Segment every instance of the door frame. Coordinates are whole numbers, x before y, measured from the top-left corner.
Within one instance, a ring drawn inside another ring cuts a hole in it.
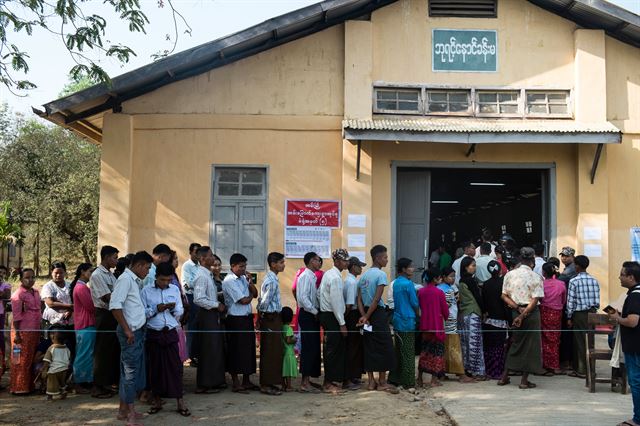
[[[542,212],[542,223],[546,225],[546,231],[549,241],[549,253],[557,252],[557,211],[556,198],[557,194],[556,187],[556,163],[525,163],[507,162],[503,163],[487,162],[478,162],[418,161],[392,160],[390,185],[391,199],[390,207],[391,229],[391,245],[393,249],[390,255],[390,268],[392,276],[396,276],[395,265],[397,254],[396,234],[397,228],[397,178],[398,168],[432,169],[437,168],[476,169],[511,169],[540,170],[547,171],[548,175],[547,183],[548,189],[542,188],[542,194],[547,194],[547,200],[543,200],[543,207],[547,205],[548,219],[545,219],[545,212]],[[544,185],[545,178],[541,180],[541,185]],[[546,232],[543,228],[543,240]]]

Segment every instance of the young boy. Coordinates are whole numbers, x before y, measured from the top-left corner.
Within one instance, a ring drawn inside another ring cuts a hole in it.
[[[52,344],[45,354],[43,360],[45,364],[44,371],[46,371],[47,383],[46,393],[48,402],[53,400],[53,396],[60,395],[60,399],[65,399],[67,395],[66,384],[67,370],[69,369],[70,355],[70,351],[63,342],[60,331],[56,330],[49,333],[52,341]]]

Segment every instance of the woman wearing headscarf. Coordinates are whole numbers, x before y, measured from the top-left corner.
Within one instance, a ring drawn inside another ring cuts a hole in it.
[[[484,283],[482,290],[483,312],[484,319],[482,327],[483,329],[483,344],[485,365],[487,375],[493,379],[499,379],[504,371],[505,351],[507,340],[508,320],[510,316],[510,312],[502,299],[502,291],[503,279],[501,276],[501,265],[496,261],[491,261],[487,266],[488,271],[492,277]]]
[[[459,284],[461,324],[461,340],[463,356],[463,360],[466,373],[478,380],[485,380],[485,367],[483,349],[481,315],[482,298],[480,289],[477,281],[474,275],[476,270],[476,265],[475,260],[471,257],[464,257],[461,263],[461,278]]]

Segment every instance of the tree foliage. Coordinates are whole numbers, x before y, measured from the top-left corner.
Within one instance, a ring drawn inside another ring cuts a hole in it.
[[[80,257],[87,261],[94,261],[97,243],[97,230],[99,191],[100,152],[99,148],[61,128],[44,125],[34,120],[25,120],[15,125],[16,131],[0,148],[0,199],[11,202],[13,222],[25,228],[29,240],[35,245],[34,236],[51,237],[56,246],[56,253],[69,260]]]
[[[108,24],[107,18],[91,12],[92,8],[89,0],[0,0],[0,83],[16,94],[35,88],[35,84],[22,76],[28,74],[30,67],[30,54],[21,47],[15,40],[14,34],[21,33],[31,36],[38,31],[61,38],[66,49],[75,63],[69,72],[75,80],[88,79],[93,82],[110,82],[109,76],[89,53],[99,53],[108,58],[113,58],[122,63],[127,63],[136,53],[125,44],[109,41],[106,35]],[[122,21],[126,23],[129,31],[133,33],[146,33],[146,27],[149,21],[139,0],[103,0],[102,3]],[[153,57],[161,57],[172,52],[177,43],[179,27],[178,22],[186,28],[185,32],[190,33],[191,29],[182,15],[175,9],[171,0],[166,0],[174,23],[174,41],[173,48]],[[157,0],[158,7],[164,8],[165,0]]]

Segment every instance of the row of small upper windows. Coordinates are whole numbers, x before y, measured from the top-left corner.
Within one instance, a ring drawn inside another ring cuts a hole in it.
[[[440,115],[501,117],[548,117],[571,118],[570,101],[570,91],[566,90],[496,90],[466,89],[414,88],[386,88],[378,87],[374,89],[375,100],[373,108],[373,113],[392,114]]]

